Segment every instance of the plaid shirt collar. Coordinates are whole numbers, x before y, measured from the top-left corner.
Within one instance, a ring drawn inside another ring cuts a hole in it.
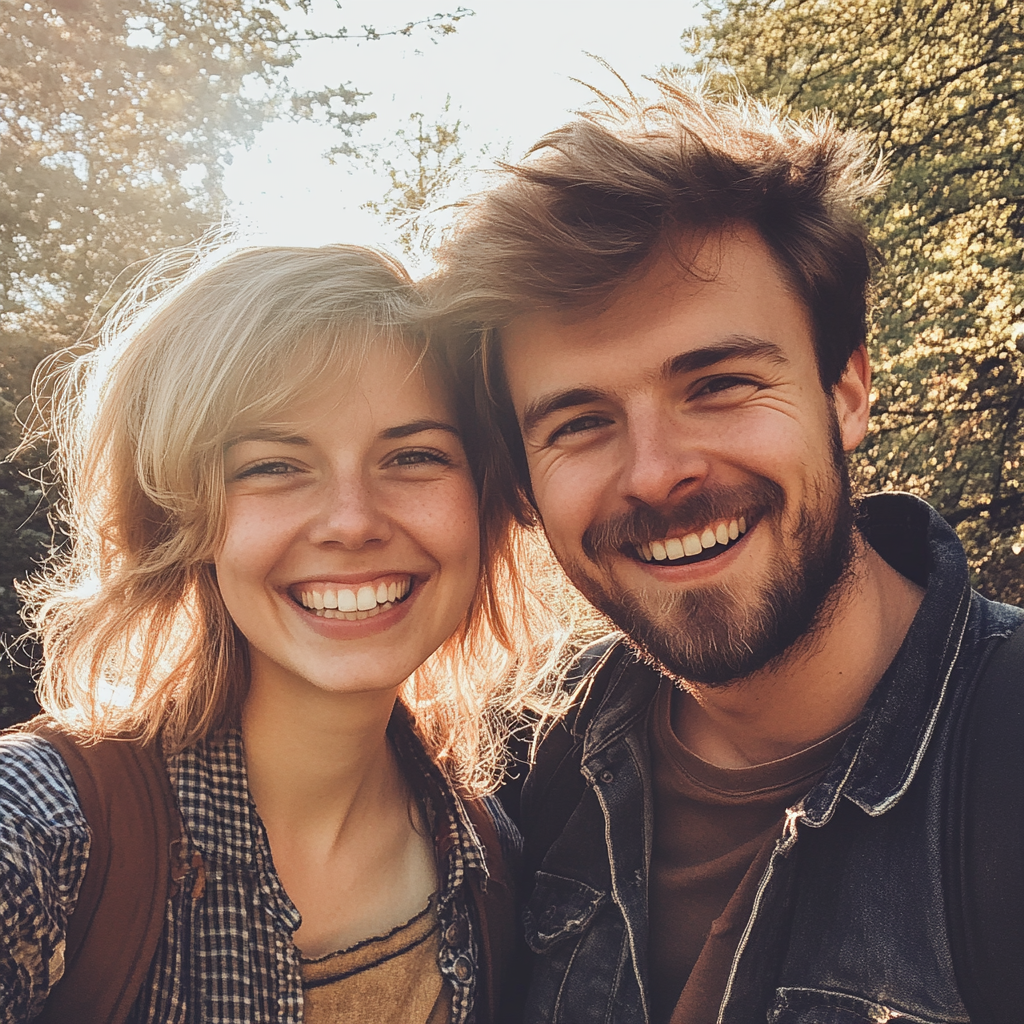
[[[189,855],[199,852],[206,877],[206,899],[232,899],[232,893],[219,891],[218,881],[244,875],[252,877],[261,894],[261,901],[279,930],[291,936],[301,923],[301,917],[285,892],[274,868],[268,838],[248,789],[243,743],[237,728],[216,741],[204,741],[170,758],[169,767],[190,842]],[[478,872],[482,880],[488,877],[485,852],[461,799],[423,749],[404,707],[397,705],[388,731],[408,780],[424,803],[434,831],[438,868],[437,910],[441,937],[439,968],[453,991],[451,1024],[470,1024],[479,969],[477,927],[466,890],[470,872]],[[300,977],[297,951],[289,940],[289,975]],[[300,994],[290,1002],[302,1003]]]

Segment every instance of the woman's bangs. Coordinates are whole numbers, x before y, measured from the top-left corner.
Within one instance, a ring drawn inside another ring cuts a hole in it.
[[[267,346],[233,385],[225,389],[224,401],[234,407],[221,417],[220,443],[226,443],[241,434],[256,428],[267,430],[287,423],[295,407],[342,390],[346,382],[357,377],[372,345],[368,329],[363,337],[350,330],[294,340],[290,343]]]

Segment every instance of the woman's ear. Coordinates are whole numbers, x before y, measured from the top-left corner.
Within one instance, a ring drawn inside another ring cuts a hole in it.
[[[862,441],[866,433],[869,420],[871,371],[869,357],[865,346],[861,345],[853,352],[839,381],[832,390],[832,398],[844,451],[853,451]]]

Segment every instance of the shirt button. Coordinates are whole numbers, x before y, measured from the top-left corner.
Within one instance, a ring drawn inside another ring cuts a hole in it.
[[[455,961],[453,965],[453,972],[457,980],[463,983],[468,982],[472,974],[472,966],[468,957],[464,955],[460,955]]]
[[[614,773],[610,770],[606,769],[600,773],[599,778],[602,783],[608,784],[614,781]]]

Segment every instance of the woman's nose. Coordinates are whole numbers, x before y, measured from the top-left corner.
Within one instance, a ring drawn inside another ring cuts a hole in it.
[[[369,543],[386,541],[391,535],[390,521],[369,481],[362,476],[351,475],[325,482],[317,497],[310,521],[309,538],[315,544],[336,544],[349,549],[358,549]]]

